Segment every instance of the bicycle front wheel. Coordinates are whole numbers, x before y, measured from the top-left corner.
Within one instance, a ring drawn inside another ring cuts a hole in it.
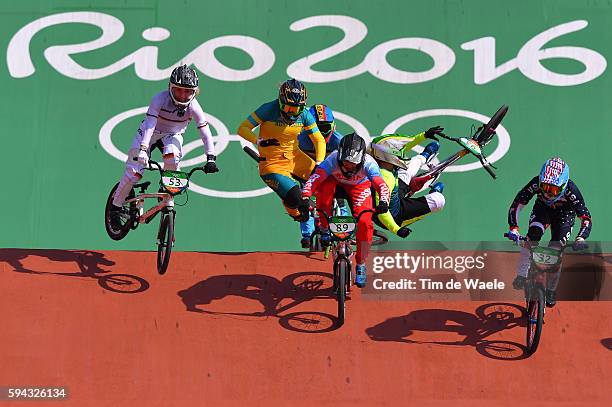
[[[166,273],[168,267],[174,241],[174,212],[161,213],[160,226],[158,236],[157,267],[159,275],[162,275]]]
[[[349,267],[347,259],[340,257],[335,263],[335,274],[337,277],[337,291],[336,291],[338,310],[337,315],[338,327],[343,326],[345,319],[345,312],[346,290],[347,283],[346,279]]]
[[[544,291],[542,287],[534,287],[528,300],[527,305],[527,324],[526,343],[527,353],[531,355],[536,351],[540,340],[543,324],[545,303],[544,302]]]

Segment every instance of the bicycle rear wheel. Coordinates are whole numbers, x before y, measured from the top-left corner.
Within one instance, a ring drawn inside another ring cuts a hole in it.
[[[121,240],[128,234],[134,223],[135,208],[135,204],[131,203],[126,209],[124,205],[124,211],[121,215],[121,226],[116,230],[111,223],[111,219],[110,217],[114,194],[119,185],[117,182],[110,192],[105,207],[105,228],[109,237],[114,240]],[[132,199],[136,196],[133,187],[128,195],[128,199]]]
[[[491,118],[488,123],[483,126],[479,133],[478,133],[472,138],[478,142],[480,146],[486,145],[492,138],[494,134],[497,127],[500,123],[506,114],[508,110],[508,105],[503,105]]]
[[[349,267],[347,259],[340,257],[335,263],[335,273],[337,277],[337,290],[336,292],[338,309],[337,316],[338,327],[343,326],[345,319],[345,309],[346,291],[347,283],[346,278],[348,271],[348,267]]]
[[[165,213],[162,212],[160,222],[160,226],[158,234],[157,268],[159,274],[162,275],[166,272],[169,263],[173,245],[174,235],[174,211],[170,211]]]
[[[527,353],[531,355],[536,352],[540,339],[543,325],[544,313],[544,291],[541,286],[533,288],[527,304],[527,322],[526,345]]]

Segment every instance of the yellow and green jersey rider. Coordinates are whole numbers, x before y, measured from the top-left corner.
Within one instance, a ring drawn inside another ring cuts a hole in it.
[[[426,152],[413,156],[411,149],[426,139],[426,131],[413,136],[409,136],[397,134],[383,135],[372,140],[370,152],[381,168],[381,174],[390,191],[389,211],[379,215],[373,219],[377,225],[397,234],[400,229],[421,219],[428,214],[441,210],[446,203],[441,191],[432,191],[424,196],[416,198],[406,197],[410,190],[409,185],[410,181],[426,161],[429,155],[425,156]],[[374,190],[375,202],[378,205],[379,199]],[[428,131],[438,130],[434,128]]]
[[[317,164],[325,159],[326,143],[317,126],[314,118],[308,109],[304,109],[297,115],[288,120],[281,115],[281,105],[277,99],[262,105],[248,116],[241,124],[238,129],[238,134],[245,139],[252,143],[257,144],[260,157],[259,168],[260,176],[266,184],[276,192],[281,198],[289,215],[295,218],[299,217],[298,205],[301,201],[300,186],[294,177],[304,180],[308,179],[315,166],[315,162],[299,149],[297,139],[299,134],[303,132],[310,138],[315,148],[315,159]],[[254,132],[255,127],[259,127],[259,137]]]

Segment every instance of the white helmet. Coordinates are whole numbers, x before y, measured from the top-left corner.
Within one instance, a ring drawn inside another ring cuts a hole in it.
[[[378,137],[373,140],[370,146],[370,154],[377,160],[389,163],[395,166],[403,169],[407,169],[407,158],[404,158],[404,152],[402,149],[408,141],[405,137],[384,136]]]

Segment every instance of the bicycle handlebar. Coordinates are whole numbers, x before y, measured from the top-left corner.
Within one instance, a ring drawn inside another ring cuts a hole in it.
[[[523,241],[527,241],[527,237],[523,236],[519,236],[519,240]],[[503,237],[509,238],[509,234],[508,233],[504,233]]]
[[[260,157],[258,153],[248,146],[244,146],[243,149],[243,151],[247,153],[251,158],[257,162],[265,161],[265,158]]]
[[[157,169],[162,177],[163,173],[163,169],[160,163],[157,162],[153,160],[149,160],[149,166],[144,169],[151,170]],[[192,175],[194,172],[199,171],[206,173],[203,167],[199,166],[200,167],[195,167],[188,172],[187,175],[188,180]],[[137,158],[134,158],[134,161],[137,161]]]
[[[355,223],[358,223],[362,215],[366,213],[376,213],[376,211],[372,209],[366,209],[359,213],[359,215],[355,218],[356,217],[352,217],[355,219]],[[331,218],[325,211],[321,210],[320,213],[324,213],[323,214],[329,223],[331,223]]]

